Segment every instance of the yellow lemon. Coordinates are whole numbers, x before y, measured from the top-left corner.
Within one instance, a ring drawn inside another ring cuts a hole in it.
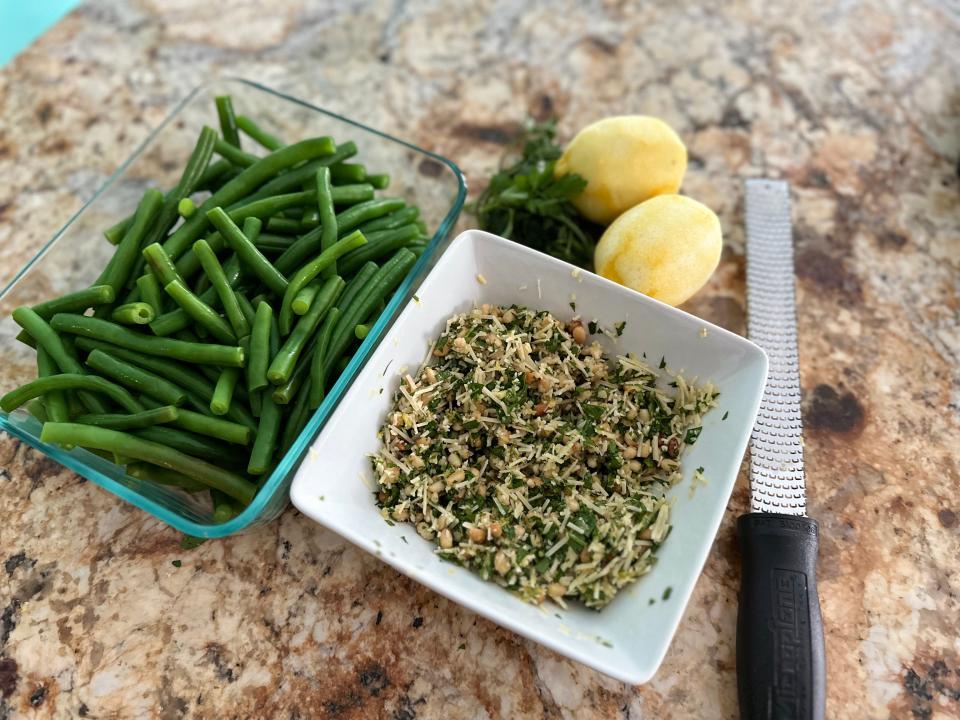
[[[670,194],[654,197],[625,212],[608,227],[596,247],[594,260],[596,271],[604,277],[671,305],[680,305],[702,288],[718,265],[722,248],[722,233],[719,220],[714,212],[702,204],[686,196]]]
[[[572,201],[580,213],[595,223],[608,224],[628,209],[654,196],[677,192],[681,186],[687,165],[687,151],[681,139],[671,127],[658,118],[638,115],[606,118],[583,128],[568,145],[556,165],[555,174],[578,173],[586,179],[588,187]]]

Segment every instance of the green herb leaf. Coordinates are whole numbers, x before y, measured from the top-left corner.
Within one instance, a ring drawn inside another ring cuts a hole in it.
[[[528,124],[514,146],[522,148],[519,158],[515,158],[492,177],[487,188],[468,210],[477,216],[481,228],[585,268],[591,267],[594,246],[601,230],[582,218],[570,201],[586,187],[587,181],[577,173],[555,176],[555,163],[562,153],[562,147],[555,142],[556,127],[554,122],[539,124]]]

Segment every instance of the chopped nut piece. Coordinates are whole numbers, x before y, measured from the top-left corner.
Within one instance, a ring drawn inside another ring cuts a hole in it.
[[[442,529],[439,535],[439,543],[441,548],[448,549],[453,546],[453,539],[451,531],[448,529]]]

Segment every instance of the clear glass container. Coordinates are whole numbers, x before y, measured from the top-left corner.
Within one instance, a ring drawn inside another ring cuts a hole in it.
[[[214,524],[210,504],[204,498],[128,476],[122,468],[80,448],[69,451],[40,442],[41,424],[22,408],[9,414],[0,412],[0,427],[103,488],[187,534],[200,537],[223,537],[268,523],[287,507],[289,487],[300,459],[386,330],[449,240],[449,236],[465,201],[466,188],[463,176],[455,164],[445,158],[331,112],[250,81],[232,79],[210,82],[194,90],[166,119],[63,228],[14,277],[0,295],[0,395],[36,377],[35,351],[14,339],[20,329],[9,316],[18,305],[29,305],[89,286],[108,261],[114,249],[103,237],[103,230],[132,212],[146,187],[169,188],[176,182],[203,125],[218,126],[214,100],[216,95],[231,94],[237,112],[251,116],[262,128],[290,142],[314,136],[329,135],[336,141],[354,140],[360,152],[351,162],[362,162],[373,172],[388,172],[392,180],[386,194],[402,197],[418,206],[432,236],[427,248],[387,304],[386,308],[302,432],[245,511],[226,523]],[[253,153],[254,142],[247,140],[244,147]]]

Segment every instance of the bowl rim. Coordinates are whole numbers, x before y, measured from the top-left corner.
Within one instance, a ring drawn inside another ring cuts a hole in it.
[[[661,664],[671,644],[713,547],[738,475],[735,470],[725,482],[725,490],[715,503],[716,522],[698,545],[692,549],[689,566],[693,581],[684,596],[673,595],[681,601],[670,622],[664,625],[663,640],[647,658],[630,668],[617,667],[580,648],[572,648],[557,637],[535,631],[522,619],[489,607],[457,589],[435,570],[414,568],[388,552],[389,546],[372,547],[361,528],[346,521],[339,522],[334,515],[323,515],[317,507],[330,508],[328,503],[318,505],[310,501],[316,493],[316,481],[309,481],[303,464],[294,478],[290,493],[293,504],[310,519],[403,574],[448,599],[517,634],[618,680],[635,684],[649,682]],[[666,304],[558,259],[501,237],[472,228],[461,233],[450,243],[436,265],[423,280],[421,287],[436,273],[444,273],[444,265],[457,251],[466,252],[478,236],[485,243],[500,243],[541,263],[558,263],[595,279],[605,291],[637,302],[668,317],[683,318],[685,322],[694,321],[708,330],[709,335],[722,337],[743,347],[748,347],[759,363],[761,382],[754,390],[748,420],[737,433],[734,446],[741,462],[747,446],[766,382],[769,365],[768,357],[764,350],[749,339],[675,307]],[[406,318],[415,311],[409,307],[401,312],[382,342],[388,342],[404,329]],[[319,442],[322,432],[313,442]]]
[[[39,438],[8,419],[8,414],[0,411],[0,428],[113,494],[188,535],[204,538],[218,538],[236,534],[253,523],[282,486],[295,472],[304,452],[351,382],[381,340],[387,326],[401,312],[416,280],[421,277],[443,241],[450,233],[463,207],[467,193],[466,179],[458,166],[450,159],[357,121],[256,81],[234,76],[207,79],[192,88],[66,222],[0,290],[0,299],[10,292],[45,255],[83,213],[118,181],[128,169],[197,96],[218,87],[240,85],[300,106],[407,148],[447,167],[457,184],[456,197],[420,257],[394,292],[386,307],[320,406],[314,411],[296,439],[259,490],[251,503],[238,515],[225,523],[203,524],[185,517],[140,492],[125,485],[89,466],[81,459],[59,447],[40,442]],[[282,468],[288,458],[295,459]]]

